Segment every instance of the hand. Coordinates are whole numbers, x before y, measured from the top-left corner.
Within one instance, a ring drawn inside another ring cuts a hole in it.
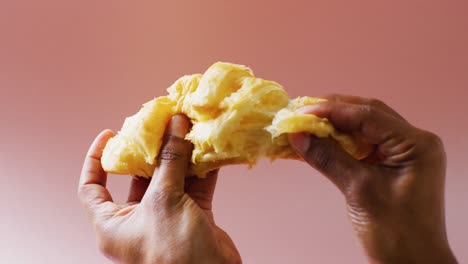
[[[103,253],[113,260],[122,263],[241,263],[240,256],[234,244],[228,235],[214,223],[212,208],[212,200],[217,178],[217,172],[210,173],[206,179],[199,179],[194,177],[186,178],[190,154],[192,147],[184,138],[189,129],[190,122],[186,117],[178,115],[172,118],[171,122],[166,130],[165,140],[159,156],[160,167],[154,174],[151,180],[137,177],[133,178],[127,203],[122,205],[114,203],[109,191],[105,188],[107,175],[102,168],[100,160],[104,146],[114,133],[108,130],[102,132],[95,140],[88,152],[82,171],[78,190],[78,194],[87,211],[95,230],[99,246]]]
[[[349,217],[356,233],[368,256],[371,263],[457,263],[448,244],[445,226],[444,205],[445,156],[441,140],[432,133],[416,128],[403,119],[400,115],[380,101],[350,96],[336,95],[327,97],[329,101],[305,107],[299,111],[327,118],[340,131],[361,136],[375,147],[375,151],[366,159],[362,161],[355,160],[349,155],[332,139],[320,139],[303,133],[289,134],[290,143],[305,161],[328,177],[341,191],[346,199]]]

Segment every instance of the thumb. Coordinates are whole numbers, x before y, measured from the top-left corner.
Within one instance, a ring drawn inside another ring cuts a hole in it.
[[[341,146],[336,141],[329,138],[319,138],[307,133],[292,133],[287,136],[291,146],[296,152],[300,156],[310,165],[319,171],[327,177],[344,193],[346,189],[355,176],[365,175],[366,165],[355,159],[343,150]]]
[[[159,168],[155,171],[147,190],[145,196],[149,196],[157,194],[160,192],[178,192],[183,193],[184,187],[184,182],[189,162],[192,149],[192,144],[184,139],[185,135],[188,133],[190,125],[188,118],[182,115],[175,115],[168,124],[161,149],[158,155]]]

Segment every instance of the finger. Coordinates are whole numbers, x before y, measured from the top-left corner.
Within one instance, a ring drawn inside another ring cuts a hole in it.
[[[217,181],[218,175],[218,169],[213,171],[209,172],[205,178],[192,177],[186,179],[187,183],[186,184],[186,191],[191,198],[199,205],[199,207],[205,210],[212,210],[212,202]]]
[[[319,171],[332,181],[344,194],[348,186],[356,175],[366,175],[369,168],[366,164],[362,163],[354,158],[344,151],[342,147],[334,140],[327,138],[318,138],[307,133],[293,133],[288,135],[289,143],[303,159],[310,165]]]
[[[340,102],[353,104],[366,105],[375,107],[380,109],[394,116],[403,120],[405,120],[400,114],[383,102],[377,99],[367,98],[349,95],[335,94],[332,94],[324,96],[322,98],[335,102]]]
[[[360,135],[371,144],[379,145],[392,138],[406,135],[410,127],[405,121],[395,117],[375,107],[366,105],[359,105],[335,101],[325,101],[299,109],[298,112],[316,115],[320,117],[327,118],[337,129],[347,133]]]
[[[86,208],[91,217],[95,218],[96,214],[107,213],[107,209],[112,210],[113,206],[108,205],[99,207],[106,202],[110,202],[110,205],[113,201],[111,195],[106,188],[107,174],[103,169],[101,165],[101,160],[102,152],[108,140],[115,135],[111,130],[104,130],[95,139],[87,153],[82,170],[79,183],[78,191],[78,195],[85,208]]]
[[[149,185],[150,181],[150,179],[137,176],[133,176],[130,187],[129,195],[127,201],[127,203],[136,203],[140,202],[144,195]]]
[[[164,191],[178,191],[183,193],[184,187],[184,180],[188,169],[188,165],[192,148],[192,144],[184,139],[190,127],[190,122],[188,118],[182,115],[177,115],[172,118],[167,127],[165,132],[164,141],[158,156],[159,168],[155,172],[152,178],[147,191],[146,194],[150,195]]]

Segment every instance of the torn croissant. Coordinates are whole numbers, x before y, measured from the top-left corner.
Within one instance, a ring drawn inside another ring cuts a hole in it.
[[[157,165],[157,159],[166,125],[173,115],[183,113],[189,117],[193,125],[186,138],[194,144],[189,173],[203,178],[209,171],[231,164],[247,164],[252,167],[262,156],[272,160],[280,158],[285,159],[300,159],[288,143],[286,133],[307,132],[319,137],[331,137],[339,142],[344,149],[355,158],[362,159],[369,154],[370,146],[357,137],[340,133],[331,124],[328,120],[314,115],[294,112],[304,106],[314,104],[324,99],[301,97],[291,100],[281,85],[275,82],[256,78],[249,67],[228,63],[216,62],[205,73],[183,76],[168,88],[169,95],[156,98],[144,104],[139,112],[127,118],[118,134],[109,140],[103,152],[102,165],[105,171],[118,174],[128,174],[151,178]]]

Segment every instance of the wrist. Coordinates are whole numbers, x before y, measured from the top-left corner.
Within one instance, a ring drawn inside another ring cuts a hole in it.
[[[156,264],[188,264],[195,263],[216,264],[220,263],[231,264],[241,264],[242,260],[238,254],[230,254],[228,253],[222,254],[219,252],[212,252],[212,254],[204,254],[200,255],[196,254],[192,254],[185,252],[182,254],[176,254],[178,253],[168,251],[166,254],[160,254],[156,256],[155,255],[151,255],[144,257],[144,261],[137,261],[125,262],[131,264],[135,263]]]
[[[458,263],[455,256],[450,248],[448,244],[441,246],[431,246],[426,243],[418,241],[420,242],[413,242],[419,245],[404,243],[400,243],[400,245],[390,250],[384,250],[372,252],[368,252],[367,256],[368,256],[369,263],[376,264],[405,263],[435,263],[456,264]]]

